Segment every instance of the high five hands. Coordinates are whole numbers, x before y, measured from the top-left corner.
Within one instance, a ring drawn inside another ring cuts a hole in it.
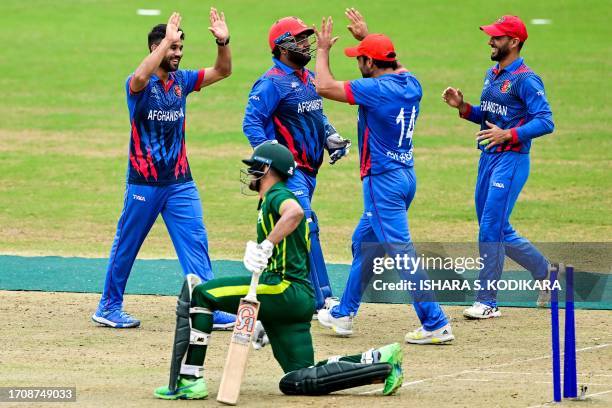
[[[225,17],[223,12],[218,12],[216,8],[212,7],[211,8],[209,13],[210,25],[207,29],[211,32],[218,42],[226,42],[229,37],[229,30],[225,21]]]
[[[345,16],[349,19],[350,23],[347,28],[351,33],[356,40],[360,41],[364,39],[368,34],[368,28],[364,18],[355,8],[347,8],[345,12]]]
[[[166,27],[166,31],[165,38],[171,44],[175,42],[180,41],[182,33],[179,28],[180,27],[181,17],[179,13],[173,12],[168,21]]]
[[[314,28],[317,39],[317,48],[323,50],[329,50],[335,43],[339,37],[332,37],[333,27],[333,22],[332,17],[323,17],[320,30],[317,29],[316,26],[312,28]]]

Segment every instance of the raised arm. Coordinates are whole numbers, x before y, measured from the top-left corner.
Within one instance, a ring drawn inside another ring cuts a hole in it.
[[[368,35],[368,28],[364,18],[359,11],[354,8],[348,8],[344,11],[347,18],[348,18],[350,23],[347,28],[351,33],[356,40],[361,41]]]
[[[314,28],[317,38],[317,46],[316,71],[315,85],[317,93],[324,98],[335,100],[341,102],[348,102],[344,86],[344,82],[335,80],[329,66],[329,51],[339,37],[332,37],[333,25],[333,21],[331,17],[326,18],[328,19],[323,18],[320,31]]]
[[[229,45],[230,36],[223,11],[219,13],[214,7],[211,7],[209,15],[210,23],[209,30],[213,35],[217,44],[217,58],[213,67],[206,68],[204,79],[201,87],[205,87],[230,76],[232,71],[231,58],[231,53]]]
[[[173,43],[180,41],[182,33],[179,29],[181,18],[180,13],[174,12],[170,17],[167,24],[165,38],[157,45],[152,45],[152,51],[140,64],[135,71],[130,81],[130,91],[134,93],[138,93],[146,87],[151,76],[159,66],[163,59],[166,53],[171,47],[177,45]]]

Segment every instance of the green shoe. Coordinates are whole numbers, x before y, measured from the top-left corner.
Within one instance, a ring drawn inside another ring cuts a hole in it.
[[[396,392],[400,388],[403,381],[403,372],[402,367],[403,353],[399,343],[392,343],[378,349],[380,356],[379,362],[385,362],[391,364],[392,368],[391,372],[385,380],[383,395],[390,395]]]
[[[185,378],[180,378],[175,392],[171,392],[167,386],[159,387],[155,389],[154,394],[155,397],[168,400],[187,399],[205,399],[208,395],[207,386],[204,379],[200,378],[193,380]]]

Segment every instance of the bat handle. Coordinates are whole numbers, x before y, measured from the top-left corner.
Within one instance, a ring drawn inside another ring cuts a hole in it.
[[[253,272],[252,275],[251,282],[249,288],[249,290],[245,298],[246,300],[251,301],[257,301],[256,292],[259,279],[260,275],[261,275],[261,271],[257,272]]]

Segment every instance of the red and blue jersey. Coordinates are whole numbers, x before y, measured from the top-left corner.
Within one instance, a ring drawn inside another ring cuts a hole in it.
[[[345,82],[344,86],[348,103],[359,105],[358,114],[358,139],[360,162],[360,172],[362,180],[366,176],[379,174],[395,169],[413,167],[413,147],[412,138],[419,111],[419,106],[422,96],[422,89],[420,84],[414,76],[408,72],[387,74],[374,78],[366,78]]]
[[[315,176],[323,161],[325,143],[326,137],[325,128],[328,123],[327,119],[323,112],[323,100],[316,92],[314,84],[314,73],[305,68],[298,72],[273,57],[274,66],[270,69],[255,82],[250,93],[243,122],[243,130],[253,148],[268,140],[276,140],[285,146],[292,152],[298,168],[310,175]]]
[[[129,158],[127,179],[128,183],[135,184],[166,185],[191,181],[192,178],[186,154],[185,137],[186,98],[191,92],[200,90],[204,76],[204,71],[179,70],[170,73],[166,83],[155,75],[151,76],[147,85],[142,91],[136,93],[131,91],[130,86],[132,75],[128,78],[125,85],[131,128],[131,138],[129,148]]]
[[[488,129],[485,121],[492,123],[503,129],[511,129],[512,139],[507,142],[492,149],[485,149],[486,146],[478,146],[483,152],[492,153],[501,153],[507,151],[513,151],[525,154],[529,153],[532,139],[552,132],[554,128],[551,111],[545,93],[543,82],[524,62],[522,58],[519,58],[505,68],[500,70],[498,64],[490,68],[486,74],[479,107],[468,105],[468,111],[461,117],[481,125],[481,130]]]

